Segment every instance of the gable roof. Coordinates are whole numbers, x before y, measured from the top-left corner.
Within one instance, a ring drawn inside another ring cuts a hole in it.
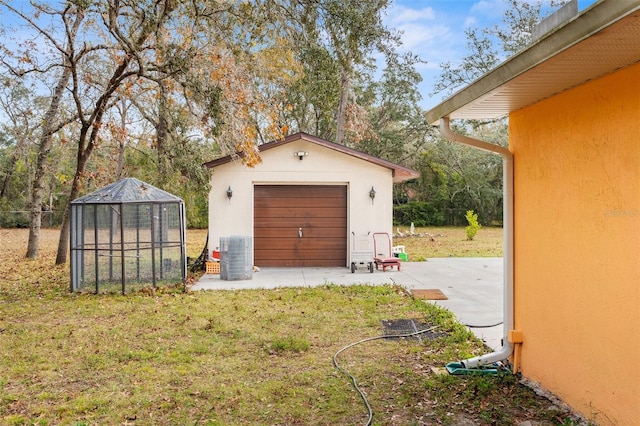
[[[125,178],[121,180],[108,185],[93,192],[73,200],[70,204],[105,204],[169,202],[176,203],[182,203],[182,200],[178,197],[147,183],[134,178]]]
[[[303,132],[299,132],[288,136],[282,139],[269,142],[258,146],[259,151],[262,152],[288,144],[295,141],[301,140],[316,144],[335,151],[358,158],[388,169],[392,170],[393,181],[397,183],[412,179],[419,177],[419,172],[386,160],[356,150]],[[204,166],[211,168],[227,163],[232,162],[234,157],[230,155],[204,163]]]
[[[447,117],[454,119],[490,119],[500,117],[586,82],[603,76],[621,68],[640,62],[640,2],[636,0],[601,0],[541,38],[527,49],[509,59],[468,86],[459,91],[426,113],[427,122],[435,125],[440,118]]]

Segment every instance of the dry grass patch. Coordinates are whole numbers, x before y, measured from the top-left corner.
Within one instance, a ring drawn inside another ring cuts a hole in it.
[[[393,242],[394,245],[405,245],[410,261],[422,261],[434,257],[503,257],[503,229],[499,227],[487,227],[480,228],[473,241],[467,240],[464,227],[440,227],[416,228],[412,236],[408,227],[397,227]]]

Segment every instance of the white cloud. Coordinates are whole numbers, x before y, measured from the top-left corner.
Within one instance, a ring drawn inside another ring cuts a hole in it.
[[[481,0],[476,3],[472,5],[469,11],[476,16],[481,15],[491,19],[500,18],[503,14],[506,7],[506,3],[502,0]]]
[[[464,22],[463,26],[466,28],[476,27],[478,22],[477,18],[473,16],[467,16]]]
[[[443,40],[450,38],[450,27],[443,25],[422,25],[415,23],[409,23],[397,28],[399,30],[403,33],[402,37],[403,49],[413,51],[419,51],[424,49],[425,47],[438,44]]]
[[[388,9],[386,23],[393,27],[397,27],[409,22],[414,22],[431,21],[435,19],[435,11],[430,7],[415,9],[394,3],[393,6]]]
[[[401,48],[402,51],[410,51],[420,56],[423,60],[427,60],[431,66],[434,61],[432,57],[426,57],[424,53],[437,51],[454,39],[455,35],[452,31],[451,25],[442,20],[443,14],[438,13],[431,7],[423,7],[424,2],[404,1],[399,4],[395,3],[389,9],[385,19],[385,23],[388,27],[396,29],[402,33],[401,38],[403,44]],[[418,7],[413,9],[411,6],[417,3]]]

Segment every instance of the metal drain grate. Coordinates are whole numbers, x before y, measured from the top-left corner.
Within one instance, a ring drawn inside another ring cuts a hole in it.
[[[413,319],[396,319],[394,320],[382,320],[382,325],[384,330],[382,335],[392,337],[414,333],[432,328],[432,324],[419,322]],[[430,340],[445,335],[444,333],[433,330],[429,331],[404,338],[409,339],[422,341],[425,339]]]

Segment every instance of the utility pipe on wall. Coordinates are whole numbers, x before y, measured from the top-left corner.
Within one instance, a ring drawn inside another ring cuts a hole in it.
[[[450,128],[450,117],[442,117],[440,121],[440,131],[442,136],[451,141],[460,143],[486,151],[499,154],[503,159],[503,227],[504,231],[503,240],[504,249],[503,268],[504,283],[503,300],[503,330],[502,347],[494,352],[460,361],[465,368],[471,368],[503,360],[509,357],[513,351],[513,346],[508,337],[508,332],[514,328],[514,250],[513,241],[514,225],[513,214],[514,210],[513,183],[513,155],[507,148],[456,133]]]

